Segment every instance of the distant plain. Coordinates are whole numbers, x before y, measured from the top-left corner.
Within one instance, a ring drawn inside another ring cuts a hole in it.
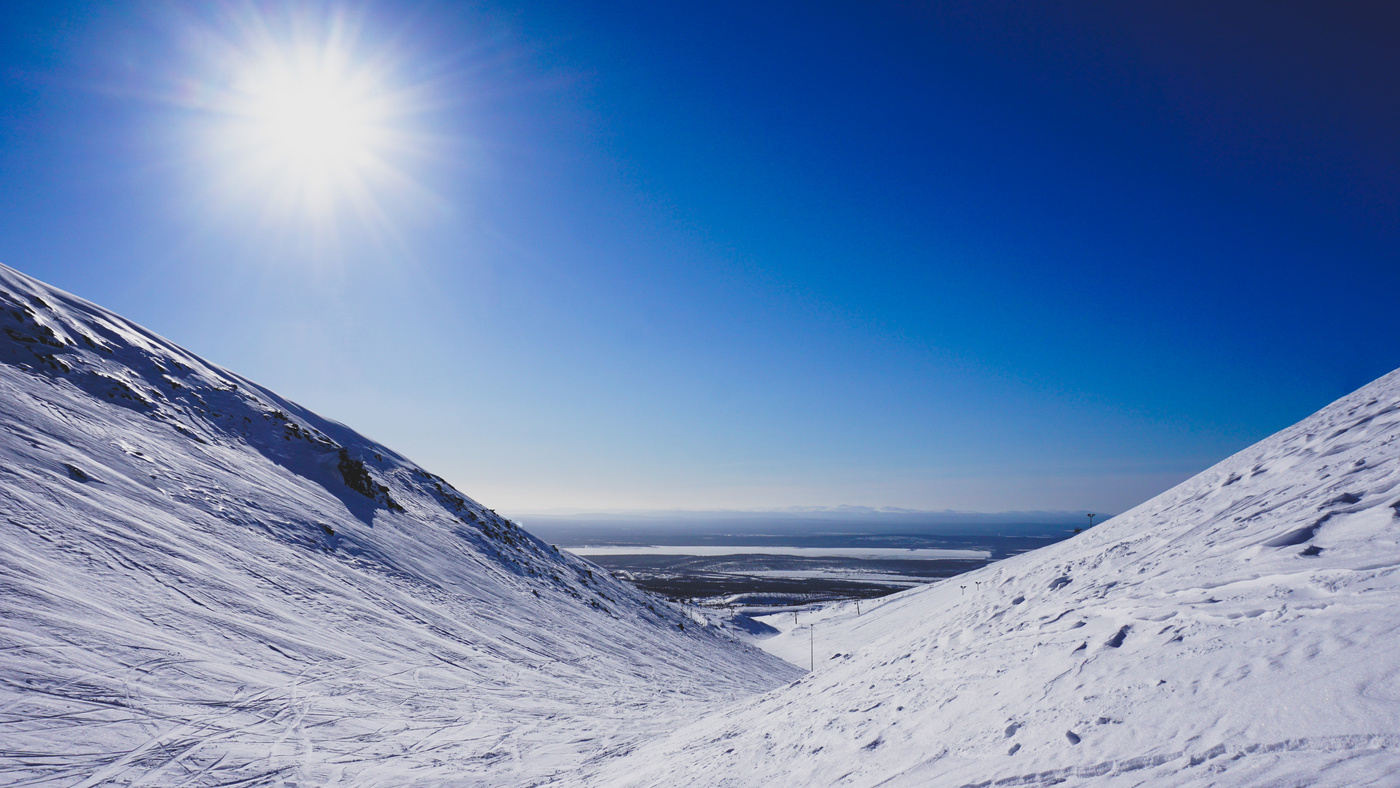
[[[673,600],[754,612],[842,600],[874,598],[955,576],[1017,554],[1051,544],[1072,535],[1078,512],[1036,522],[966,523],[929,521],[920,529],[913,514],[890,517],[745,516],[725,513],[707,522],[703,517],[641,519],[528,518],[529,529],[634,585]]]

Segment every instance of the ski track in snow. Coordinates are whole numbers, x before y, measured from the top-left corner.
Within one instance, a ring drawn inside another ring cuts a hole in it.
[[[589,785],[654,786],[685,784],[689,776],[704,775],[704,785],[976,786],[1086,784],[1109,786],[1394,786],[1400,769],[1400,451],[1400,378],[1397,371],[1144,504],[1077,537],[940,583],[864,603],[858,617],[853,603],[763,619],[783,631],[762,645],[805,669],[815,634],[816,670],[791,685],[732,705],[644,745],[625,758],[593,763],[579,782]]]
[[[558,553],[396,454],[93,306],[0,266],[0,535],[0,782],[8,786],[531,785],[572,771],[588,756],[627,749],[676,721],[800,675],[800,670],[693,622],[684,612],[622,584],[583,560]]]

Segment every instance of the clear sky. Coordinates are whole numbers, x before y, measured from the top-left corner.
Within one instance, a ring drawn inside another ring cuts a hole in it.
[[[854,505],[963,510],[1126,509],[1399,365],[1400,355],[1400,12],[1393,3],[1107,2],[764,3],[538,2],[198,3],[191,2],[7,2],[0,10],[0,261],[101,304],[408,455],[486,504],[510,513],[557,509],[692,509]]]

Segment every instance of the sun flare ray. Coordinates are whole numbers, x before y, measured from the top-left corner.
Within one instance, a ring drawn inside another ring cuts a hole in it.
[[[219,25],[220,35],[207,37],[202,109],[207,110],[202,143],[219,170],[210,185],[220,200],[252,206],[269,221],[327,226],[347,212],[362,224],[381,223],[388,214],[386,203],[421,197],[423,192],[404,165],[417,154],[413,140],[422,138],[410,132],[418,88],[397,77],[393,52],[370,42],[362,24],[344,14],[271,16],[247,7]]]

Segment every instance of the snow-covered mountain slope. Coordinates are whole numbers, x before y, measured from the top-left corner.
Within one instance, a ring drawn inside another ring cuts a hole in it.
[[[622,747],[726,700],[791,680],[800,670],[692,623],[686,615],[541,542],[397,454],[195,356],[117,316],[0,265],[0,783],[7,785],[530,785],[599,752]]]
[[[809,635],[815,635],[817,670],[792,685],[737,704],[641,747],[625,758],[595,762],[587,784],[617,786],[708,785],[976,786],[1003,785],[1395,786],[1400,783],[1400,463],[1400,376],[1393,373],[1154,499],[1075,538],[938,584],[866,604],[859,618],[851,606],[823,613],[810,634],[802,622],[773,646],[806,667]]]

